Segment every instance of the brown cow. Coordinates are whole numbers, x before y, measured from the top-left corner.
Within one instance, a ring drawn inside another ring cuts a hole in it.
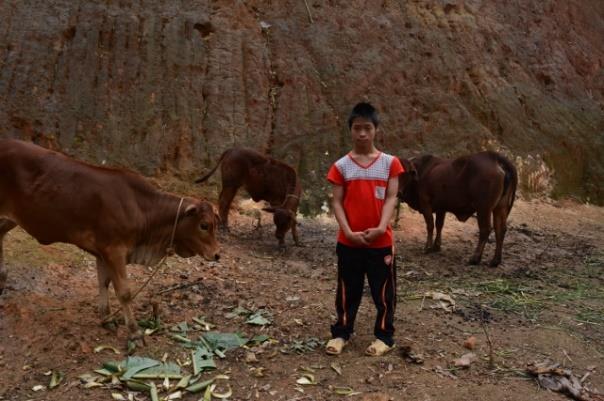
[[[398,198],[423,215],[427,228],[426,252],[440,251],[442,230],[446,212],[452,213],[461,221],[465,221],[476,212],[480,231],[478,244],[469,264],[480,264],[484,247],[491,231],[491,215],[494,223],[496,239],[496,249],[495,254],[489,265],[495,267],[501,263],[503,242],[507,227],[507,218],[513,206],[518,181],[516,167],[507,159],[498,153],[487,151],[462,157],[452,160],[442,159],[431,155],[427,155],[409,160],[401,159],[406,170],[400,177]],[[436,237],[433,243],[433,232],[434,226],[433,213],[436,214]]]
[[[122,308],[131,339],[141,338],[131,307],[131,295],[126,272],[126,264],[133,263],[151,265],[158,262],[168,251],[169,246],[181,257],[200,255],[209,260],[219,260],[218,245],[215,239],[216,216],[213,207],[209,202],[191,198],[185,198],[159,191],[137,174],[124,170],[94,166],[32,144],[16,140],[0,140],[0,218],[0,269],[0,294],[3,290],[6,278],[2,258],[2,241],[5,234],[18,225],[44,245],[56,242],[73,244],[95,256],[100,296],[99,309],[102,321],[109,315],[108,286],[112,283]]]
[[[263,155],[251,149],[236,147],[227,150],[221,155],[216,165],[209,173],[194,182],[198,183],[205,182],[221,165],[222,187],[219,197],[219,213],[222,226],[228,229],[228,213],[232,202],[239,188],[243,186],[255,202],[266,201],[272,206],[262,209],[274,214],[273,220],[276,227],[275,235],[279,242],[279,246],[283,248],[285,244],[284,239],[287,230],[291,228],[295,244],[299,246],[296,224],[296,216],[301,190],[300,182],[294,169],[290,166],[282,162]]]

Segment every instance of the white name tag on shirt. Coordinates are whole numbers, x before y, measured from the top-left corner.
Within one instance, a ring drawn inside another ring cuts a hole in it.
[[[375,196],[377,199],[384,200],[385,198],[386,191],[386,187],[376,186],[375,189]]]

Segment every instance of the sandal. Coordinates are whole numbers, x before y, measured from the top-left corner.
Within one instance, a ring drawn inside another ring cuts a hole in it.
[[[347,342],[346,340],[340,337],[336,337],[338,338],[333,338],[328,341],[325,348],[325,352],[330,355],[340,355]]]
[[[395,345],[389,346],[379,339],[377,339],[371,343],[368,347],[365,352],[366,355],[371,356],[380,356],[384,355],[390,351],[395,347]]]

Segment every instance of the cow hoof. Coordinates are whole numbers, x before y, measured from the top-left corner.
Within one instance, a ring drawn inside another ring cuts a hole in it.
[[[102,322],[102,327],[107,330],[115,334],[117,333],[118,327],[118,323],[116,319],[112,319],[112,320]]]
[[[128,348],[130,348],[134,345],[135,346],[145,346],[146,344],[145,338],[143,333],[139,330],[135,331],[137,332],[131,333],[129,334],[128,339],[128,344],[129,342]]]
[[[468,261],[469,266],[470,265],[478,265],[480,263],[480,259],[472,258]]]
[[[424,251],[425,254],[428,254],[437,252],[434,247],[428,247],[430,248],[425,248]]]
[[[133,355],[135,352],[137,348],[141,348],[147,345],[143,337],[139,339],[135,340],[128,339],[126,345],[127,355]]]
[[[490,267],[494,268],[498,266],[501,262],[501,260],[496,260],[494,259],[490,261],[489,266]]]

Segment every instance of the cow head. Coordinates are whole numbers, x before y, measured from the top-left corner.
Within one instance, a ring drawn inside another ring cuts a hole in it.
[[[401,159],[400,160],[403,167],[405,171],[399,177],[399,181],[398,196],[402,200],[407,192],[414,187],[418,180],[418,173],[413,159]]]
[[[192,200],[192,202],[184,206],[179,219],[174,238],[174,248],[176,253],[182,257],[190,257],[195,255],[199,255],[210,261],[216,261],[220,259],[219,250],[219,245],[216,239],[215,234],[219,219],[211,203],[200,200]]]
[[[273,214],[273,220],[276,227],[275,237],[278,239],[280,244],[283,244],[285,235],[288,230],[291,227],[295,220],[295,213],[288,209],[280,207],[266,207],[266,208],[261,209],[265,211]]]
[[[417,193],[417,186],[419,179],[419,175],[416,167],[414,158],[408,159],[400,158],[401,164],[403,165],[405,172],[399,175],[399,186],[397,195],[401,202],[406,202],[412,207],[416,203]]]

